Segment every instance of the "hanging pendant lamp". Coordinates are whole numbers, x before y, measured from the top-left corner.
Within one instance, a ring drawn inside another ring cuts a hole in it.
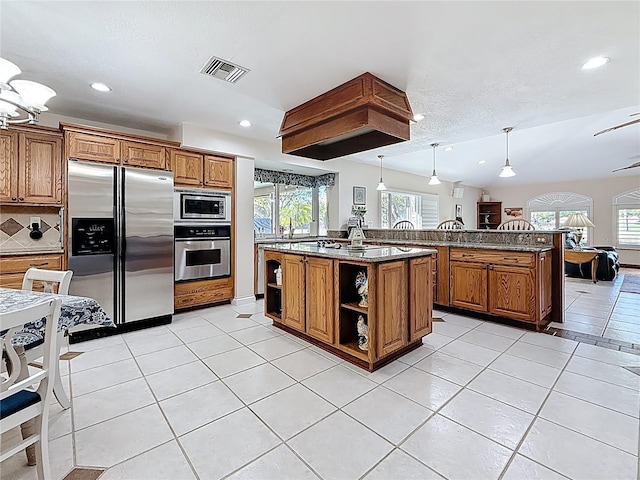
[[[437,143],[433,143],[429,145],[434,148],[433,149],[433,166],[432,175],[428,183],[428,185],[437,185],[441,183],[436,173],[436,148],[440,145]]]
[[[378,155],[378,157],[380,160],[380,173],[381,171],[380,179],[379,183],[376,189],[376,190],[380,191],[384,191],[387,190],[387,189],[383,181],[382,168],[382,162],[384,155]]]
[[[509,149],[508,136],[509,132],[513,130],[513,127],[507,127],[502,129],[506,136],[506,159],[505,164],[502,168],[501,173],[498,175],[501,177],[511,177],[516,175],[511,166],[509,160]]]

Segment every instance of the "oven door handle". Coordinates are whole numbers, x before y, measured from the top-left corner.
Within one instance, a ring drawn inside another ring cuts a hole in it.
[[[176,243],[177,242],[196,241],[219,241],[230,240],[230,237],[205,237],[207,238],[199,237],[192,237],[194,238],[188,237],[190,238],[175,238]]]

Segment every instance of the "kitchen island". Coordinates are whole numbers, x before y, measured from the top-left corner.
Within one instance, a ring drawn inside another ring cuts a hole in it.
[[[265,294],[265,315],[272,319],[274,325],[367,370],[372,371],[400,356],[422,345],[421,338],[432,330],[433,255],[436,251],[431,249],[381,246],[366,246],[362,249],[320,247],[314,244],[295,243],[265,246],[264,268]]]

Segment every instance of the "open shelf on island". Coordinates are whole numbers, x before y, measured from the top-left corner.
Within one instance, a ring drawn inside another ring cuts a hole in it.
[[[339,347],[340,349],[349,353],[365,361],[369,361],[369,352],[366,350],[362,350],[359,348],[357,340],[351,342],[340,344]]]
[[[350,302],[348,303],[343,303],[342,302],[341,307],[361,313],[366,314],[368,313],[368,307],[362,307],[358,305],[358,302]]]
[[[275,270],[282,267],[279,261],[272,259],[266,260],[266,275],[267,279],[265,295],[265,314],[277,321],[281,321],[282,317],[282,286],[277,284]]]

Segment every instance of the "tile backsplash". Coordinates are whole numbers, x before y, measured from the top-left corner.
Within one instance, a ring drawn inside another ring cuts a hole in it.
[[[61,207],[6,206],[1,206],[0,211],[0,253],[5,254],[52,252],[60,252],[63,248],[60,231],[61,213]],[[30,238],[30,217],[40,217],[43,236],[37,240]]]

